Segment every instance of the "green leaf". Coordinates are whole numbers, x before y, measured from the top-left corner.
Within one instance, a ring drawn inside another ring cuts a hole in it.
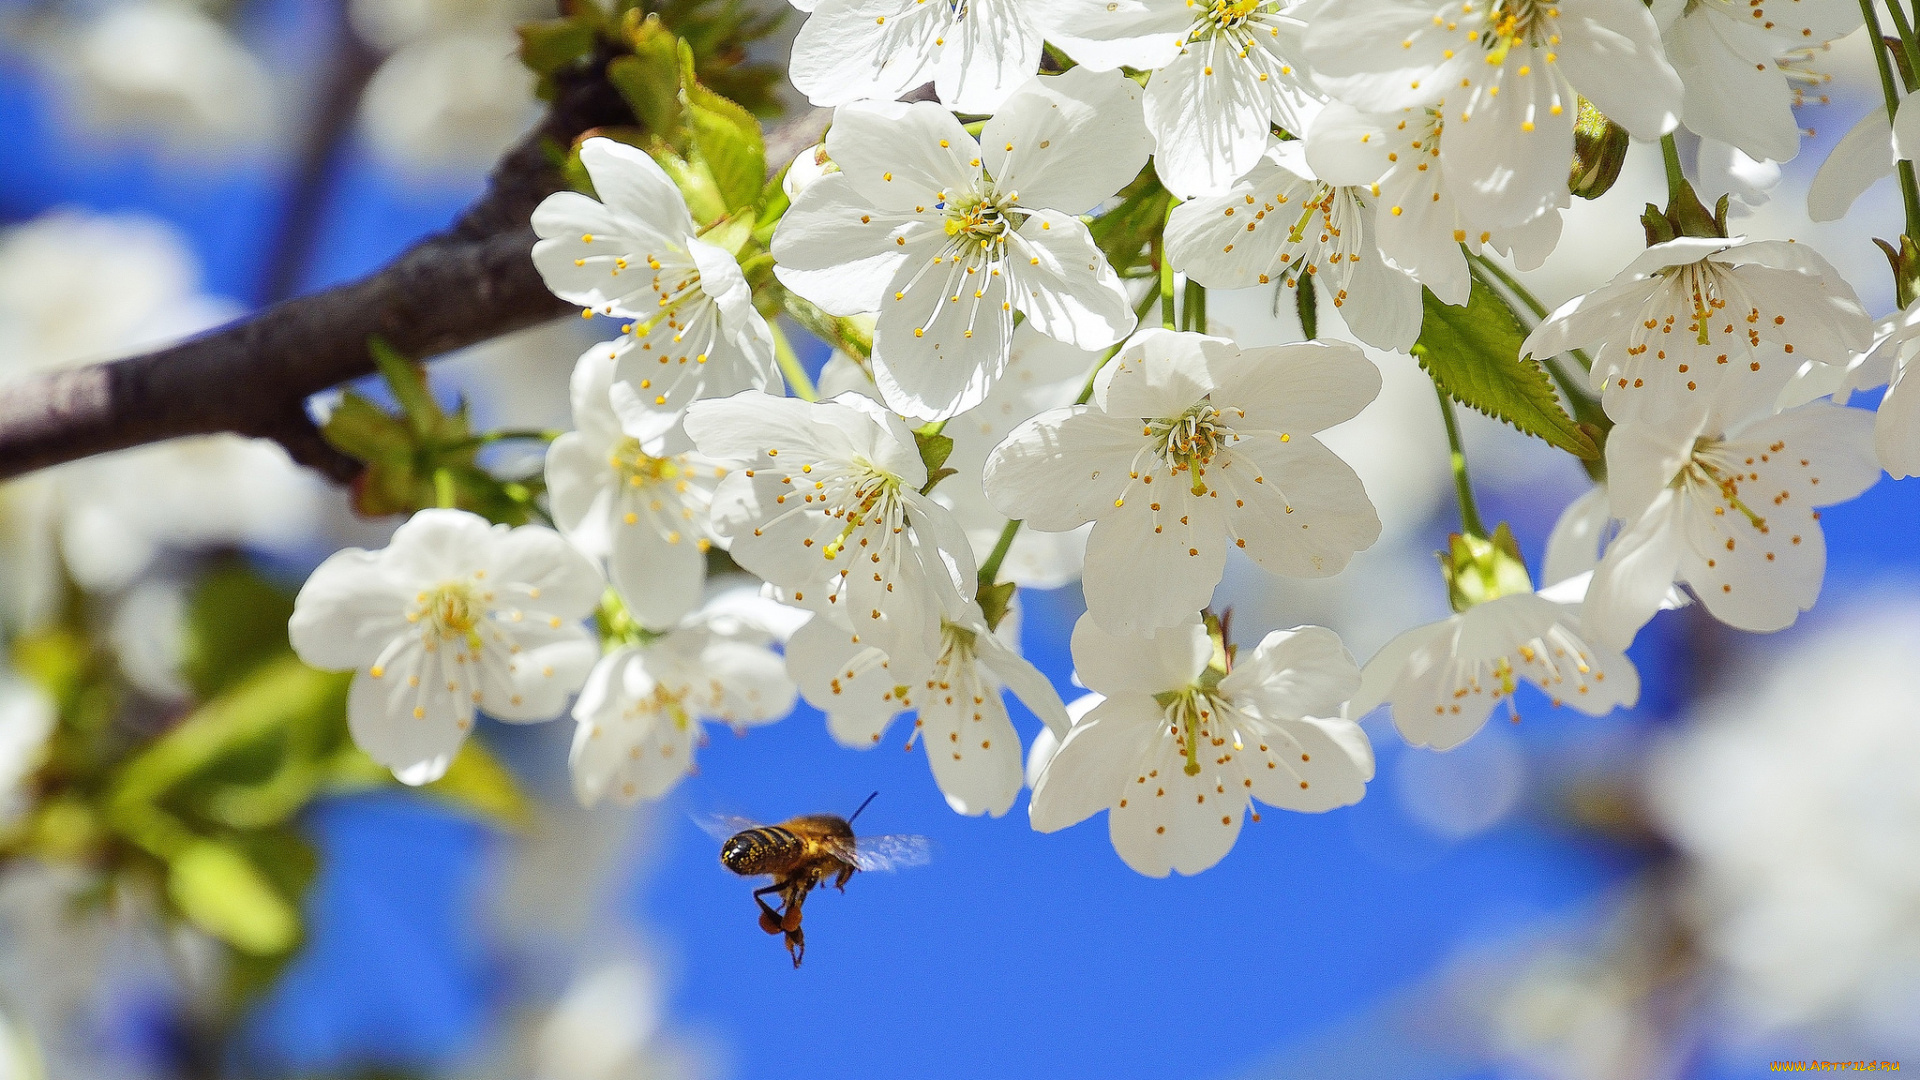
[[[685,109],[680,99],[680,72],[676,44],[671,34],[663,33],[637,45],[635,54],[617,57],[608,63],[606,71],[608,80],[628,104],[643,127],[683,151],[687,145],[683,134]]]
[[[1162,233],[1172,198],[1148,166],[1119,193],[1122,202],[1092,221],[1090,229],[1095,242],[1118,274],[1133,277],[1152,265],[1147,253],[1151,243]]]
[[[421,790],[484,818],[513,829],[530,827],[533,817],[533,804],[523,792],[514,776],[478,741],[469,739],[462,747],[446,773],[438,780],[425,786]]]
[[[322,435],[330,445],[356,459],[371,464],[404,462],[412,455],[413,437],[402,422],[359,393],[350,390],[345,392],[322,428]]]
[[[207,932],[252,955],[270,955],[289,951],[299,936],[299,919],[294,909],[238,849],[214,840],[198,839],[169,859],[168,895],[183,914]]]
[[[1567,415],[1555,393],[1550,377],[1537,360],[1519,355],[1525,334],[1510,309],[1487,287],[1475,279],[1465,308],[1444,304],[1423,288],[1424,317],[1421,334],[1411,351],[1439,387],[1455,400],[1584,459],[1600,456],[1594,440]]]
[[[401,414],[417,437],[430,437],[440,433],[445,414],[432,396],[425,367],[403,357],[377,335],[368,339],[368,348],[378,370],[394,397]]]
[[[547,20],[520,25],[517,31],[520,38],[519,56],[524,65],[541,77],[549,76],[586,58],[595,49],[598,38],[598,20],[590,15],[578,15],[568,18]]]
[[[920,456],[929,474],[939,471],[945,464],[954,448],[954,440],[936,430],[929,426],[914,430],[913,435]]]
[[[981,584],[976,590],[976,600],[980,607],[989,627],[996,629],[1007,613],[1016,590],[1016,582],[1006,581],[995,584]]]
[[[204,700],[220,694],[266,661],[288,653],[287,624],[293,610],[293,596],[240,562],[215,567],[200,580],[189,600],[181,669],[196,697]]]
[[[767,177],[764,144],[758,120],[742,106],[702,86],[696,77],[693,50],[683,41],[679,48],[681,87],[687,109],[694,153],[706,165],[729,210],[755,205]]]

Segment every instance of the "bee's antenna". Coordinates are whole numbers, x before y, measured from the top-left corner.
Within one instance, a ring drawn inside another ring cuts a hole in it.
[[[848,819],[849,826],[878,795],[877,790],[865,799],[860,806]]]

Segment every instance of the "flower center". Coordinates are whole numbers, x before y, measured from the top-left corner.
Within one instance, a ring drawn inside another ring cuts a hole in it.
[[[865,462],[855,462],[865,467],[848,478],[851,488],[828,515],[843,518],[844,526],[837,538],[826,545],[822,554],[830,562],[844,549],[855,531],[871,524],[880,524],[897,533],[905,518],[905,504],[899,493],[903,483],[898,476],[873,468]],[[866,546],[867,540],[862,538],[859,545]]]
[[[1004,244],[1011,225],[1001,201],[977,194],[947,203],[944,229],[948,236],[977,242],[982,249],[989,248],[996,242]]]
[[[1727,508],[1733,509],[1745,516],[1757,531],[1769,532],[1766,519],[1743,502],[1738,489],[1743,476],[1741,463],[1717,441],[1705,438],[1696,439],[1692,457],[1672,482],[1672,486],[1686,485],[1713,489]],[[1715,507],[1715,514],[1724,514],[1724,507]]]
[[[1558,6],[1550,2],[1542,3],[1535,0],[1497,0],[1488,11],[1488,29],[1481,38],[1482,45],[1489,50],[1488,63],[1503,64],[1508,50],[1514,47],[1541,44],[1558,45],[1559,36],[1551,32],[1550,22],[1559,16]]]
[[[465,640],[476,649],[481,643],[476,628],[486,614],[485,599],[475,585],[469,582],[456,580],[442,583],[418,595],[414,606],[407,614],[409,622],[425,622],[428,635],[445,641]]]
[[[1717,313],[1726,307],[1725,290],[1719,274],[1708,259],[1665,270],[1673,287],[1690,307],[1692,322],[1689,327],[1699,345],[1710,345],[1711,323]]]
[[[1266,0],[1213,0],[1196,20],[1196,25],[1190,36],[1191,41],[1209,31],[1232,31],[1251,19],[1264,7],[1278,8],[1278,4],[1271,4]],[[1190,6],[1199,6],[1194,0],[1190,0]]]
[[[1214,746],[1225,745],[1225,739],[1214,734],[1209,723],[1218,718],[1229,705],[1212,691],[1220,676],[1209,668],[1200,681],[1181,690],[1164,692],[1155,696],[1155,702],[1161,706],[1171,734],[1176,740],[1186,760],[1183,771],[1189,776],[1198,775],[1202,770],[1199,755],[1202,741]]]
[[[615,445],[609,455],[609,465],[617,475],[625,477],[628,485],[637,488],[678,481],[686,471],[677,459],[653,457],[644,453],[638,440],[628,436]]]
[[[1235,434],[1220,421],[1220,414],[1210,402],[1202,400],[1178,416],[1146,421],[1143,433],[1153,440],[1153,450],[1174,474],[1184,471],[1191,473],[1192,491],[1198,497],[1208,490],[1203,478],[1206,468]]]

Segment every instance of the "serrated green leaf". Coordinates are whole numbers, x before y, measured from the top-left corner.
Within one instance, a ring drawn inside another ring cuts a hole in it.
[[[1586,460],[1599,457],[1599,451],[1592,438],[1569,417],[1556,395],[1550,377],[1537,360],[1519,356],[1525,334],[1512,312],[1488,287],[1475,280],[1466,307],[1443,304],[1428,290],[1422,289],[1424,313],[1421,335],[1410,351],[1441,389],[1457,401]]]
[[[663,33],[663,39],[643,42],[633,55],[616,57],[606,65],[607,78],[633,111],[637,120],[650,132],[666,140],[678,150],[684,150],[687,144],[684,136],[685,108],[680,99],[680,72],[676,45],[671,35]]]
[[[696,222],[702,225],[709,224],[725,216],[728,208],[724,198],[704,161],[691,161],[677,154],[663,140],[651,139],[646,148],[686,199],[689,210]]]
[[[705,164],[729,210],[751,206],[756,202],[766,178],[765,147],[758,120],[747,109],[701,85],[697,79],[693,49],[683,41],[679,48],[681,88],[695,155]]]
[[[299,937],[299,916],[245,855],[233,847],[214,840],[198,839],[168,860],[167,894],[184,915],[208,933],[251,955],[271,955],[288,951]]]

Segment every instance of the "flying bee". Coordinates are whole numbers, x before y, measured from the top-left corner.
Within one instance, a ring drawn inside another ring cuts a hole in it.
[[[856,838],[851,824],[877,795],[877,791],[866,799],[849,819],[830,814],[800,815],[777,825],[761,825],[744,818],[716,814],[698,821],[703,829],[722,843],[720,862],[740,876],[771,875],[773,882],[751,893],[760,910],[759,925],[767,934],[783,934],[795,967],[800,967],[806,947],[801,926],[804,901],[814,888],[828,881],[842,891],[854,872],[893,870],[922,865],[930,859],[929,840],[921,835],[890,835]],[[774,908],[765,897],[770,893],[778,895],[780,907]]]

